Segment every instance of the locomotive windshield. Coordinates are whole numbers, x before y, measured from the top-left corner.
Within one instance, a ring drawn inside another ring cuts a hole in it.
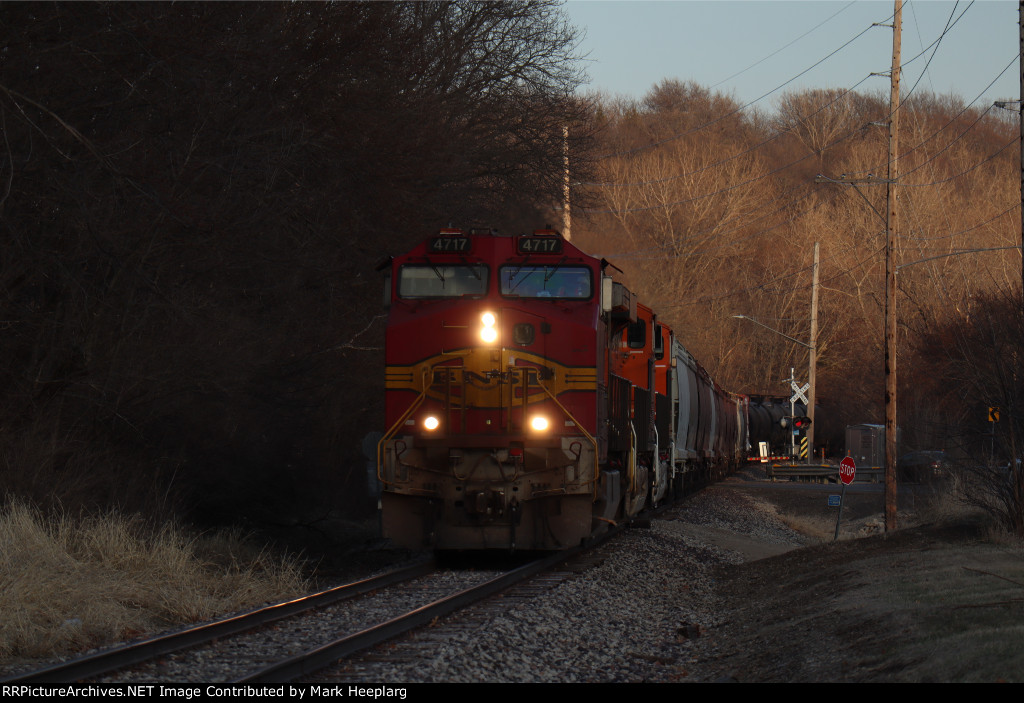
[[[437,298],[486,295],[489,269],[484,265],[442,264],[428,265],[404,265],[400,267],[398,282],[398,294],[400,298]]]
[[[510,296],[567,299],[587,299],[591,297],[591,272],[589,268],[578,266],[539,266],[509,265],[500,268],[501,295]]]

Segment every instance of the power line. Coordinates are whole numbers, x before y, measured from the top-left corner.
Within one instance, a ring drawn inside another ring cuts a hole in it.
[[[766,178],[813,157],[817,154],[813,152],[760,176],[702,195],[644,208],[606,209],[587,208],[583,211],[594,214],[607,213],[619,214],[623,213],[649,211],[696,201],[706,197],[711,197]],[[778,134],[736,155],[693,171],[662,179],[625,184],[603,183],[589,183],[581,185],[619,186],[631,186],[636,187],[666,182],[690,175],[695,175],[751,152],[782,135]],[[984,91],[989,89],[1019,58],[1019,54],[995,77],[977,97],[955,116],[939,129],[910,149],[900,155],[902,159],[922,147],[951,125],[984,95]],[[983,119],[992,110],[990,105],[975,121],[945,147],[930,158],[933,159],[961,139]],[[862,127],[844,134],[821,148],[821,152],[828,150],[863,130]],[[854,175],[875,172],[887,164],[882,164],[872,171],[854,172]],[[907,171],[904,175],[915,172],[927,162]],[[818,112],[832,104],[840,98],[835,99],[821,108]],[[906,184],[912,187],[930,184]],[[855,87],[867,79],[862,79]]]
[[[801,189],[805,189],[803,194],[787,200],[777,209],[752,218],[746,213],[722,221],[677,240],[677,242],[700,238],[704,235],[716,235],[721,236],[744,228],[754,222],[785,210],[790,206],[815,194],[815,189],[809,188],[805,185],[801,184],[789,188],[787,193]],[[665,245],[637,250],[614,255],[618,258],[628,257],[639,254],[664,251],[671,245]],[[729,230],[721,231],[719,227],[735,222],[739,220],[745,220],[744,224]],[[760,208],[783,200],[788,196],[784,194],[768,202],[758,206]]]
[[[947,183],[971,172],[993,160],[1009,147],[1019,142],[1019,137],[1014,137],[997,151],[980,161],[962,171],[944,179],[925,183],[900,183],[900,187],[928,187]]]
[[[829,17],[775,51],[750,65],[749,66],[710,86],[713,89],[743,74],[767,60],[775,56],[804,38],[808,36],[854,5],[857,0],[853,0]]]
[[[724,164],[753,152],[770,143],[780,138],[785,134],[787,130],[780,130],[768,138],[738,153],[695,170],[663,178],[629,183],[605,182],[583,182],[577,185],[586,186],[615,187],[633,187],[663,183],[698,174],[710,169]],[[850,88],[842,92],[830,101],[824,104],[816,110],[803,118],[805,120],[818,114],[855,91],[855,89],[872,76],[867,76]],[[830,148],[843,139],[841,139],[826,146],[821,151]],[[858,129],[850,132],[845,136],[850,136],[860,130]]]
[[[901,235],[901,239],[905,240],[920,241],[936,241],[946,239],[950,239],[956,236],[963,235],[980,228],[1008,214],[1021,207],[1021,204],[1018,202],[987,220],[957,232],[934,237],[917,237],[910,235]]]
[[[753,286],[749,286],[731,291],[721,295],[711,297],[707,296],[686,302],[664,305],[663,308],[680,308],[700,304],[710,303],[736,296],[751,291],[760,291],[770,294],[779,294],[790,293],[809,288],[811,284],[803,284],[786,289],[773,291],[768,288],[773,283],[787,279],[809,271],[813,268],[812,264]],[[820,284],[834,280],[865,264],[884,252],[884,246],[876,250],[860,261],[848,267],[842,271],[825,279]]]
[[[897,266],[897,270],[913,265],[937,259],[958,256],[963,254],[1005,250],[1019,250],[1023,247],[1020,245],[985,248],[980,248],[954,251],[903,264]]]
[[[904,158],[925,145],[940,134],[947,128],[956,123],[957,119],[966,113],[977,102],[982,98],[985,92],[995,84],[1010,67],[1019,62],[1020,54],[1017,54],[1004,68],[979,94],[958,113],[943,126],[928,137],[906,151],[901,152],[900,158]],[[988,106],[977,119],[950,143],[950,145],[962,138],[982,120],[991,110],[993,106]],[[858,175],[877,172],[889,164],[885,163],[866,171],[855,172],[850,175]],[[914,101],[905,101],[901,106],[910,104]]]
[[[810,66],[771,90],[732,111],[710,121],[653,143],[621,151],[597,156],[597,160],[627,155],[659,146],[712,126],[723,120],[740,113],[747,108],[770,96],[823,63],[844,49],[876,26],[884,26],[883,23],[873,23],[833,51]],[[951,22],[956,6],[940,36],[918,54],[907,62],[908,64],[917,59],[933,46],[937,52],[938,45],[949,31],[966,13],[974,5],[973,1],[956,19]],[[832,16],[777,51],[727,79],[712,86],[713,88],[750,69],[796,42],[807,36],[854,3],[850,3]],[[935,55],[934,51],[922,72],[922,77]],[[891,20],[894,15],[890,15],[886,21]],[[862,78],[855,86],[863,82]],[[910,92],[916,88],[917,82]]]
[[[653,206],[636,208],[616,209],[584,209],[584,211],[593,214],[600,214],[604,213],[619,214],[634,212],[644,212],[689,203],[731,191],[769,177],[818,155],[812,152],[802,157],[763,174],[705,194]],[[848,133],[824,147],[829,148],[856,134],[859,130]]]
[[[601,155],[596,157],[599,160],[632,154],[659,146],[678,139],[711,126],[740,112],[775,93],[804,75],[844,49],[872,29],[878,23],[873,23],[829,54],[775,88],[728,113],[704,124],[649,144],[618,152]]]

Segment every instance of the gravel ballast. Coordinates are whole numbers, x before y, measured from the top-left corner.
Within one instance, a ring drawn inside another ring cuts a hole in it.
[[[517,599],[505,609],[488,603],[483,619],[471,609],[439,634],[426,629],[394,648],[379,662],[370,657],[316,677],[329,681],[428,682],[670,682],[701,679],[700,661],[714,656],[713,634],[723,615],[716,599],[713,571],[717,565],[744,562],[751,553],[720,546],[723,534],[732,534],[741,542],[768,545],[768,554],[801,546],[805,539],[781,523],[772,511],[740,493],[711,487],[651,521],[649,529],[634,529],[601,548],[606,559],[600,564],[526,601]]]

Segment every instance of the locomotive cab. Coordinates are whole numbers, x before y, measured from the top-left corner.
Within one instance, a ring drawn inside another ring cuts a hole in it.
[[[378,447],[378,476],[383,483],[382,502],[385,534],[404,546],[443,549],[556,549],[577,544],[592,532],[592,508],[598,475],[596,386],[600,264],[550,230],[519,236],[446,230],[391,263],[389,318],[386,345],[386,410],[389,429]]]

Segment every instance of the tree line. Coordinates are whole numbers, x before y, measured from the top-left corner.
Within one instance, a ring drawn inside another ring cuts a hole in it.
[[[383,313],[377,262],[447,224],[535,227],[540,211],[563,187],[563,126],[572,126],[569,150],[584,169],[592,131],[588,104],[574,96],[584,76],[576,59],[577,35],[553,0],[521,2],[307,3],[6,3],[0,6],[0,216],[4,240],[0,271],[2,313],[0,439],[4,489],[41,503],[72,508],[116,505],[157,515],[176,513],[219,521],[244,516],[283,521],[366,502],[361,436],[381,423]]]
[[[821,243],[818,351],[818,448],[837,458],[845,453],[843,430],[848,424],[884,423],[883,335],[888,96],[837,89],[797,91],[782,95],[768,110],[744,109],[734,98],[689,82],[666,78],[639,100],[604,97],[598,101],[599,147],[597,180],[579,186],[598,201],[573,230],[581,242],[626,270],[643,299],[649,300],[724,388],[745,393],[789,396],[789,370],[807,380],[808,350],[781,335],[809,343],[813,244]],[[1021,449],[1021,359],[1019,131],[1015,116],[966,104],[955,96],[914,93],[900,107],[897,274],[897,409],[903,450],[944,450],[1017,496],[1013,527],[1024,525],[1024,481],[1007,482],[1005,468]],[[987,422],[989,406],[1003,408],[999,424]],[[782,333],[777,335],[735,315],[749,316]]]
[[[808,338],[812,244],[821,244],[818,399],[824,410],[819,437],[838,455],[844,425],[881,421],[884,189],[868,182],[886,173],[885,96],[834,89],[791,92],[763,110],[744,108],[733,97],[684,80],[666,79],[637,100],[585,94],[578,30],[568,24],[556,0],[517,2],[313,3],[5,3],[0,6],[0,304],[1,344],[0,469],[5,490],[44,505],[108,506],[221,521],[237,517],[296,522],[334,509],[366,507],[362,436],[380,427],[383,323],[377,262],[447,224],[517,231],[560,222],[566,131],[571,167],[574,241],[615,263],[727,390],[780,395],[790,367],[806,369],[806,350],[734,316],[744,314],[797,339]],[[899,328],[900,418],[906,448],[982,447],[983,405],[1005,407],[1003,431],[1019,426],[1015,325],[1006,322],[1020,279],[1019,229],[1016,122],[948,96],[914,94],[901,109]],[[970,361],[994,354],[1008,366],[984,383]]]

